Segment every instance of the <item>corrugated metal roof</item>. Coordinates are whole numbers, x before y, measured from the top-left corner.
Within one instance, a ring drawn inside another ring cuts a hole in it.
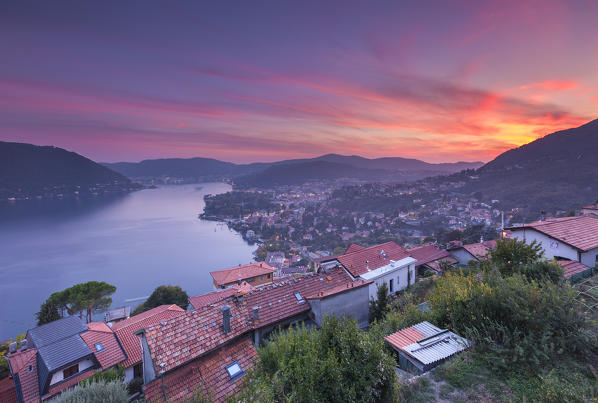
[[[440,329],[428,322],[422,322],[409,328],[403,329],[384,338],[394,347],[406,353],[420,362],[425,365],[431,364],[435,362],[449,357],[469,347],[470,343],[468,340],[449,331]]]
[[[29,330],[28,335],[34,344],[38,349],[42,347],[53,343],[67,337],[87,331],[87,328],[77,316],[70,316],[65,318],[57,320]]]

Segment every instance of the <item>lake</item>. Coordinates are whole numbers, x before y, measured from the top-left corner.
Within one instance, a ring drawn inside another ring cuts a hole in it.
[[[203,195],[222,193],[231,190],[230,186],[222,183],[199,184],[161,187],[108,198],[85,201],[73,200],[35,201],[1,205],[0,222],[0,341],[21,333],[36,325],[34,316],[43,301],[52,293],[82,282],[94,280],[107,282],[116,286],[112,307],[130,305],[134,308],[158,286],[164,284],[180,285],[190,296],[212,291],[211,271],[251,262],[255,247],[247,244],[239,235],[220,223],[198,220],[198,215],[204,208]],[[99,314],[96,319],[104,318]]]

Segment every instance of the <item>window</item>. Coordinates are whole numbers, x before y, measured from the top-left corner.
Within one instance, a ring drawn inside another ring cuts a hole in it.
[[[259,277],[260,281],[263,281],[263,275],[260,275],[260,279]]]
[[[226,369],[231,380],[236,378],[243,374],[243,372],[241,366],[237,363],[239,362],[234,362],[226,367]]]
[[[267,279],[270,279],[270,276],[272,275],[268,274],[267,275]],[[598,261],[598,256],[597,259]]]
[[[102,344],[100,341],[99,343],[95,343],[94,345],[97,352],[99,352],[103,350],[104,349]]]
[[[389,291],[391,294],[394,290],[393,289],[393,279],[390,279],[389,282]]]
[[[253,278],[248,278],[246,281],[249,283],[253,282],[254,280],[255,282],[255,277],[251,277]]]
[[[294,293],[294,295],[299,302],[303,301],[303,298],[299,292],[295,292],[297,293]]]
[[[76,364],[63,370],[63,378],[66,379],[78,373],[79,372],[79,368],[78,364]]]
[[[138,378],[142,377],[143,372],[142,363],[140,363],[136,365],[133,367],[134,374],[133,372],[134,378]]]
[[[30,365],[28,365],[27,370],[27,372],[31,372],[33,371],[33,367],[30,363]]]

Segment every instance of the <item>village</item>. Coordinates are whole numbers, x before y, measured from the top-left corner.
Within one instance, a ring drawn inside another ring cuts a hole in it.
[[[468,244],[450,242],[442,247],[437,243],[425,243],[418,246],[404,247],[389,241],[370,246],[353,243],[339,253],[322,254],[311,261],[309,270],[285,270],[287,258],[283,252],[270,252],[263,261],[211,272],[214,292],[189,297],[187,311],[176,304],[159,306],[137,315],[131,315],[130,306],[105,312],[104,320],[85,323],[77,316],[69,316],[28,330],[25,339],[10,344],[7,357],[11,376],[0,381],[0,401],[5,402],[36,402],[49,400],[87,379],[117,367],[124,368],[124,383],[139,382],[139,390],[131,399],[152,402],[182,401],[193,398],[199,391],[212,401],[224,401],[241,392],[245,375],[255,367],[259,358],[258,349],[267,345],[277,334],[295,329],[319,329],[331,317],[343,320],[350,318],[360,328],[366,330],[376,326],[376,309],[382,305],[381,298],[394,297],[436,278],[450,277],[452,272],[480,267],[502,243],[520,243],[539,250],[543,261],[558,266],[565,280],[572,284],[593,276],[598,265],[598,204],[585,206],[578,215],[558,218],[545,218],[526,224],[515,224],[503,227],[498,240],[484,240]],[[393,354],[397,374],[403,378],[422,376],[452,357],[472,347],[475,341],[451,329],[442,329],[425,320],[389,332],[384,338],[386,346]],[[423,316],[433,303],[426,300],[416,307]],[[294,194],[279,200],[284,203],[297,198]],[[259,217],[252,214],[245,221]],[[310,200],[321,196],[307,195]]]

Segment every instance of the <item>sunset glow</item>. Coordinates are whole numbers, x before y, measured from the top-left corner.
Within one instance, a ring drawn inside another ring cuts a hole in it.
[[[438,2],[435,6],[412,3],[367,3],[298,2],[242,3],[223,5],[196,2],[156,3],[36,3],[16,2],[0,5],[0,52],[0,140],[59,146],[100,161],[136,161],[149,158],[202,156],[237,162],[268,161],[328,153],[357,154],[368,157],[403,156],[434,162],[490,160],[501,152],[557,130],[574,127],[596,118],[598,99],[598,2],[582,1],[569,2]]]

